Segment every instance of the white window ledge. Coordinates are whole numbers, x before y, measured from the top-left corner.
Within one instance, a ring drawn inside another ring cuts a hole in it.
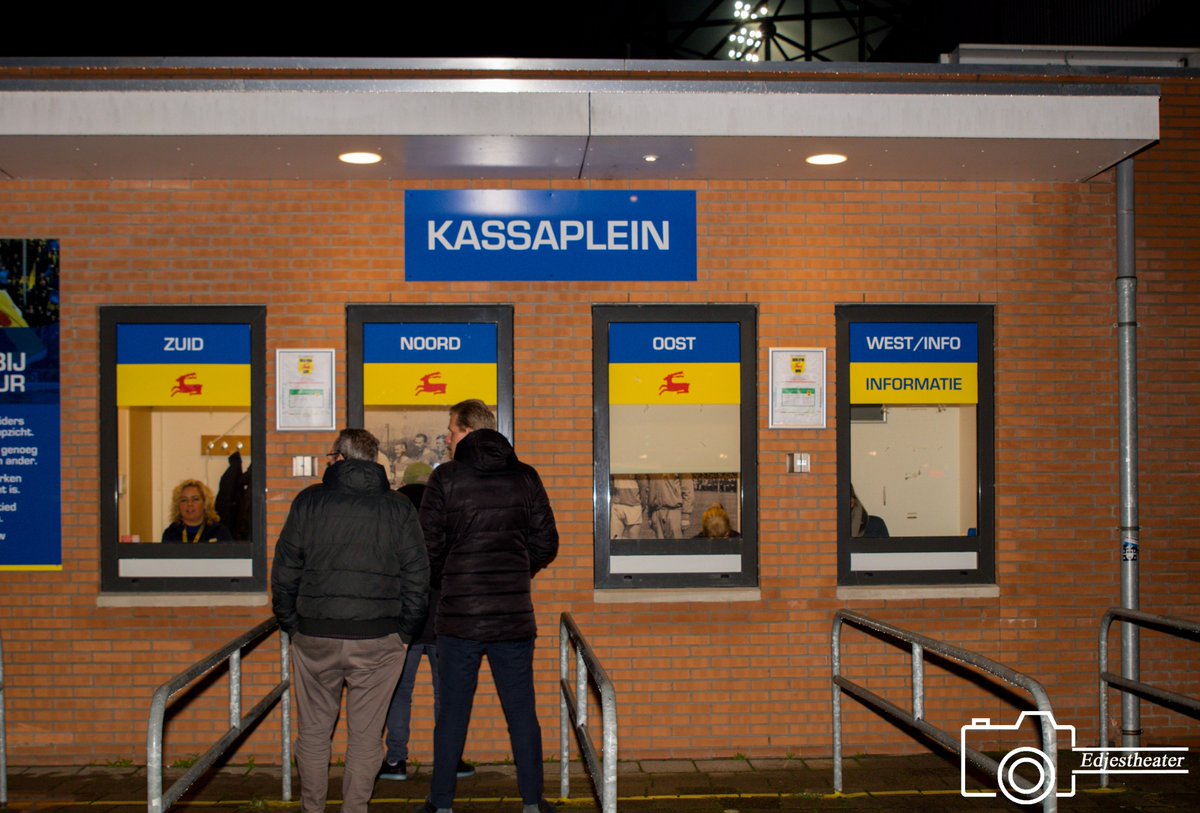
[[[268,594],[264,592],[240,593],[191,593],[173,592],[121,593],[110,592],[98,594],[95,606],[102,607],[249,607],[266,606],[269,602]]]
[[[757,588],[681,588],[679,589],[611,589],[593,590],[594,601],[598,604],[707,602],[712,603],[752,602],[762,601],[761,590]]]
[[[906,586],[902,585],[880,586],[841,586],[837,588],[837,600],[908,600],[962,598],[994,598],[1000,595],[999,585],[947,585]]]

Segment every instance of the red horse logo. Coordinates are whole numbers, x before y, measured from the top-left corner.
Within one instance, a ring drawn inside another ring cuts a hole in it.
[[[181,376],[176,379],[176,385],[171,388],[170,394],[171,398],[178,394],[193,396],[197,396],[202,394],[202,384],[193,382],[197,374],[193,372]]]
[[[440,370],[420,377],[421,383],[415,388],[414,395],[425,393],[436,395],[445,395],[447,388],[447,384],[440,382],[434,382],[433,379],[440,378]]]
[[[690,382],[674,381],[678,377],[684,375],[683,371],[677,371],[664,377],[664,384],[660,385],[658,392],[659,396],[665,393],[687,394],[690,390]]]

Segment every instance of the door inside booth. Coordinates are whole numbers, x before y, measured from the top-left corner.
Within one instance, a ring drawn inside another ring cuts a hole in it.
[[[507,306],[351,305],[347,307],[348,421],[373,433],[380,441],[379,463],[384,466],[394,489],[409,483],[424,483],[433,469],[450,459],[445,439],[449,407],[468,399],[480,399],[496,414],[498,430],[512,441],[512,308]]]

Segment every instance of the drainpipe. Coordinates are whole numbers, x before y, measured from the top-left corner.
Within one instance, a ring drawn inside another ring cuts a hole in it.
[[[1121,606],[1127,609],[1139,610],[1139,554],[1136,314],[1135,228],[1134,223],[1134,161],[1127,157],[1117,165],[1117,285],[1118,390],[1120,474]],[[1141,734],[1139,699],[1131,693],[1121,692],[1121,731],[1123,747],[1139,747]],[[1139,630],[1134,624],[1120,624],[1122,676],[1131,680],[1139,680]]]

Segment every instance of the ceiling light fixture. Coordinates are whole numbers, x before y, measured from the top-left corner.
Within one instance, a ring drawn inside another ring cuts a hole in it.
[[[382,160],[382,156],[376,153],[368,152],[347,152],[339,155],[338,159],[345,163],[359,165],[368,165],[378,163]]]
[[[823,166],[840,164],[845,162],[849,159],[845,155],[832,153],[825,153],[823,154],[817,154],[808,156],[805,160],[808,164]]]
[[[653,154],[647,154],[643,156],[645,162],[651,163],[656,162],[660,156]]]

